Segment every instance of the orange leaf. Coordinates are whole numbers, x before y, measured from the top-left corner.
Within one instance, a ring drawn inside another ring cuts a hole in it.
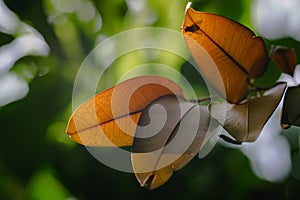
[[[220,95],[227,99],[228,102],[233,103],[237,103],[242,100],[246,96],[248,89],[248,83],[251,79],[262,75],[266,70],[268,59],[263,40],[259,37],[255,37],[254,33],[246,27],[232,20],[218,15],[202,12],[198,12],[189,7],[186,11],[184,22],[182,28],[182,33],[194,59],[208,81],[216,90]]]
[[[141,77],[133,78],[121,83],[98,94],[94,97],[87,101],[74,111],[68,123],[67,132],[75,142],[88,146],[132,146],[134,133],[142,110],[154,100],[164,95],[173,94],[182,95],[182,90],[177,84],[165,78],[157,76],[143,76]]]
[[[277,46],[272,46],[270,51],[272,60],[278,67],[282,72],[290,75],[293,76],[296,65],[297,65],[296,54],[294,49],[290,49],[285,47]]]

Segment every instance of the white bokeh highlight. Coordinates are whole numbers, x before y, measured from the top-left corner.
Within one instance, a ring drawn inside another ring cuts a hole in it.
[[[27,82],[19,75],[15,73],[10,71],[10,70],[19,59],[26,56],[47,56],[50,50],[42,35],[39,32],[29,25],[21,21],[5,4],[3,0],[0,0],[0,32],[2,32],[13,36],[15,39],[9,43],[0,47],[0,106],[3,106],[7,104],[18,100],[25,97],[29,90]]]
[[[220,143],[227,147],[240,149],[243,154],[248,157],[253,171],[259,178],[272,182],[279,182],[284,180],[288,176],[291,171],[292,167],[291,150],[290,146],[287,140],[284,136],[280,135],[281,130],[280,121],[280,114],[282,107],[283,101],[279,105],[264,127],[261,133],[256,141],[252,143],[244,143],[239,146],[235,145],[219,140]],[[287,82],[288,87],[300,84],[300,63],[295,69],[293,77],[287,74],[282,73],[278,80],[279,81]],[[229,136],[228,132],[224,132],[224,134]]]
[[[49,48],[47,44],[43,38],[36,30],[29,26],[24,24],[22,24],[26,30],[24,33],[15,39],[10,43],[6,45],[1,46],[0,49],[0,73],[6,71],[7,71],[14,65],[16,61],[25,56],[31,55],[34,56],[44,56],[48,55],[49,51]]]
[[[253,172],[260,178],[268,181],[275,182],[279,182],[283,180],[288,176],[291,171],[292,167],[291,151],[290,146],[287,140],[284,136],[280,135],[281,130],[280,121],[280,114],[282,107],[282,100],[281,102],[268,121],[262,131],[258,138],[255,142],[251,143],[244,143],[240,146],[229,144],[219,139],[220,143],[227,147],[236,148],[240,149],[249,159]],[[287,82],[288,87],[300,84],[300,64],[296,66],[293,77],[287,74],[282,73],[278,80],[279,81]],[[229,133],[223,133],[227,135]]]
[[[278,182],[284,180],[288,176],[291,171],[292,167],[291,151],[290,146],[286,138],[280,135],[281,130],[280,121],[280,114],[283,104],[283,100],[281,102],[269,120],[266,124],[257,140],[253,143],[243,143],[239,148],[250,160],[253,172],[259,177],[266,180],[274,182]],[[295,86],[300,84],[300,64],[296,66],[293,77],[287,74],[282,73],[277,82],[287,82],[288,87]]]
[[[29,88],[26,81],[21,77],[15,73],[13,72],[9,72],[2,75],[0,73],[0,106],[3,106],[10,103],[23,98],[25,97],[29,90]]]
[[[280,135],[281,130],[280,121],[280,111],[282,107],[282,102],[281,102],[270,118],[268,122],[267,122],[259,136],[255,142],[245,142],[240,145],[236,145],[230,144],[222,140],[219,140],[220,143],[227,147],[234,148],[238,148],[249,160],[252,167],[253,172],[260,178],[268,181],[275,182],[279,182],[285,179],[290,172],[292,165],[290,153],[290,146],[286,138]],[[224,130],[224,134],[229,136],[230,135],[226,132]]]
[[[290,154],[290,146],[288,142],[284,137],[279,134],[281,132],[280,121],[280,111],[282,107],[282,102],[275,111],[263,129],[260,135],[257,140],[253,143],[243,143],[240,149],[249,159],[251,163],[252,168],[255,174],[259,177],[266,180],[275,182],[282,181],[289,173],[291,169],[292,165]]]
[[[257,140],[252,143],[244,143],[239,147],[220,142],[227,146],[239,148],[249,159],[254,173],[262,179],[273,182],[279,182],[285,179],[289,174],[292,168],[291,151],[290,146],[286,138],[280,134],[281,130],[280,121],[280,114],[283,102],[281,102],[266,124]],[[295,39],[300,41],[300,28],[299,24],[300,20],[300,0],[252,0],[252,8],[251,13],[254,25],[257,31],[263,36],[269,39],[277,39],[287,37],[292,37]],[[288,86],[293,86],[299,84],[300,80],[300,66],[299,64],[295,70],[294,77],[287,74],[282,74],[278,81],[282,81],[287,82]]]
[[[13,12],[9,10],[3,1],[4,0],[0,0],[0,32],[2,32],[8,34],[13,34],[16,32],[20,22],[18,18]]]
[[[263,36],[269,39],[277,39],[287,37],[291,37],[299,41],[300,41],[300,11],[299,13],[300,7],[300,0],[252,0],[252,8],[251,13],[253,22],[256,30]]]

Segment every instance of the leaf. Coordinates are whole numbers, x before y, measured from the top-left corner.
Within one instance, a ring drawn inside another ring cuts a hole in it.
[[[293,76],[297,63],[296,54],[294,49],[291,49],[286,47],[278,46],[274,46],[274,44],[271,48],[270,53],[271,54],[270,56],[272,60],[278,67],[282,72],[290,75]]]
[[[263,96],[252,98],[245,101],[240,104],[235,105],[224,102],[225,103],[215,103],[210,105],[210,111],[213,118],[217,119],[220,124],[223,125],[224,129],[230,134],[238,141],[243,142],[252,142],[256,140],[264,126],[278,105],[284,93],[286,87],[286,83],[278,83],[273,87],[265,92]]]
[[[283,128],[287,128],[290,126],[288,125],[293,125],[300,126],[300,108],[299,104],[300,100],[300,85],[293,87],[288,87],[283,101],[283,106],[281,118],[281,124]]]
[[[202,12],[198,12],[189,7],[186,12],[182,29],[182,33],[194,59],[205,77],[221,96],[231,103],[237,103],[244,99],[247,93],[248,87],[248,83],[254,78],[261,76],[266,71],[268,60],[267,54],[265,50],[265,45],[263,41],[260,37],[256,37],[252,31],[246,27],[232,20],[218,15]]]
[[[150,104],[143,112],[139,121],[134,140],[132,151],[132,163],[136,178],[137,178],[141,186],[147,187],[149,189],[154,189],[164,184],[172,176],[173,172],[179,169],[188,163],[200,150],[209,137],[211,132],[209,128],[210,124],[210,116],[206,107],[190,102],[189,102],[182,98],[174,95],[168,95],[157,100]],[[218,124],[215,122],[212,126]]]
[[[208,134],[204,141],[198,154],[198,158],[202,159],[203,158],[207,156],[216,144],[217,143],[219,139],[219,135],[218,135],[223,129],[223,127],[214,125],[214,130]],[[214,122],[215,122],[215,120],[211,120]]]
[[[154,100],[162,96],[169,94],[173,94],[182,95],[181,88],[175,83],[165,78],[157,76],[140,76],[142,77],[133,78],[121,83],[98,94],[77,108],[70,118],[67,129],[67,132],[75,142],[88,146],[130,146],[133,142],[133,138],[139,118],[143,109]]]

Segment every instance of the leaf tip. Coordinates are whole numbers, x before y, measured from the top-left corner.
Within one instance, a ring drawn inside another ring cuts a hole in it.
[[[140,182],[140,184],[141,186],[146,188],[150,190],[152,190],[157,187],[152,187],[155,185],[153,184],[152,184],[155,178],[155,175],[153,174],[149,175],[151,176],[146,177],[146,179],[142,182]]]
[[[282,129],[288,129],[292,126],[287,124],[282,123],[281,124]]]
[[[77,131],[77,129],[75,125],[74,119],[75,118],[71,117],[68,122],[66,129],[66,133],[71,136],[71,135],[76,133]]]
[[[187,12],[187,10],[191,7],[192,3],[193,2],[188,2],[185,9],[185,12]]]

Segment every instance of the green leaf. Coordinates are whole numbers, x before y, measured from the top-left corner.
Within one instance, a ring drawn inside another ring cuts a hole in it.
[[[58,199],[56,200],[63,199],[67,199],[72,197],[69,192],[64,186],[61,182],[54,177],[49,170],[39,170],[31,179],[29,185],[29,191],[30,199],[36,200],[40,199],[45,200],[49,200]]]

